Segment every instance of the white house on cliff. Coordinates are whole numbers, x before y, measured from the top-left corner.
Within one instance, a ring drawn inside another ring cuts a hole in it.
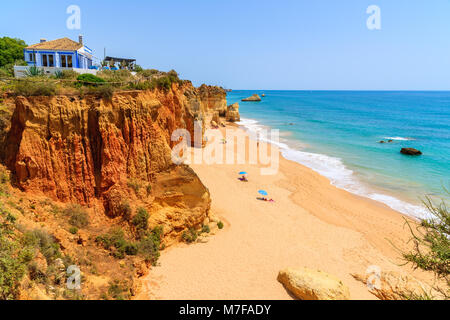
[[[45,74],[53,74],[57,71],[68,69],[74,70],[79,73],[91,73],[95,74],[96,70],[93,66],[93,51],[83,43],[83,38],[81,35],[78,42],[72,40],[68,38],[63,38],[51,41],[46,41],[45,39],[41,39],[40,43],[32,45],[24,49],[24,60],[27,62],[28,66],[15,66],[15,73],[16,77],[24,77],[29,66],[35,66],[43,69]]]

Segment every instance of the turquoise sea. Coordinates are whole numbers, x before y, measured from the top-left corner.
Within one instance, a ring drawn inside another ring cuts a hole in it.
[[[399,211],[412,216],[422,216],[426,213],[420,201],[427,195],[433,198],[449,198],[442,188],[450,186],[450,92],[393,92],[331,91],[233,91],[228,94],[228,104],[239,102],[242,120],[240,124],[255,132],[267,128],[280,129],[282,155],[287,158],[308,166],[330,179],[333,184],[348,191],[380,201]],[[422,151],[424,155],[416,157],[401,155],[400,150],[404,147],[412,147]],[[241,102],[241,99],[250,96],[254,93],[266,94],[262,102]],[[390,140],[394,142],[381,144],[379,140]]]

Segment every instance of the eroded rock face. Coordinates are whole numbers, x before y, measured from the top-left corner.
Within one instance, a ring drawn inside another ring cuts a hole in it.
[[[239,108],[239,104],[237,103],[234,104],[229,106],[228,106],[226,114],[226,120],[230,122],[239,122],[240,120]]]
[[[194,120],[204,124],[205,117],[203,103],[198,90],[187,84],[182,86],[174,85],[170,91],[139,91],[116,93],[110,101],[92,96],[82,98],[69,96],[17,98],[10,131],[6,140],[6,164],[15,175],[19,187],[27,192],[42,193],[55,200],[89,205],[96,201],[103,201],[106,213],[112,217],[120,215],[120,203],[127,199],[153,210],[172,210],[171,217],[166,213],[168,221],[199,223],[208,215],[210,204],[209,192],[194,172],[186,167],[173,165],[171,158],[171,149],[177,142],[171,141],[172,132],[177,129],[187,129],[194,138]]]
[[[298,299],[305,300],[350,300],[350,295],[348,287],[343,284],[339,279],[331,275],[321,271],[304,268],[297,269],[289,268],[279,272],[278,281],[284,285],[286,289],[296,296]]]
[[[223,88],[212,86],[203,85],[198,88],[200,98],[205,108],[205,112],[208,113],[218,112],[221,117],[225,117],[227,109],[227,105],[226,92]]]

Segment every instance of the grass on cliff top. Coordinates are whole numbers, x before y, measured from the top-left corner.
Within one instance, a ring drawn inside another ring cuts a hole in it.
[[[87,94],[94,95],[107,99],[111,99],[115,91],[132,90],[153,90],[157,89],[169,91],[174,83],[183,84],[176,71],[163,72],[156,70],[143,70],[139,72],[134,76],[129,70],[118,70],[116,71],[106,70],[98,72],[97,76],[90,74],[77,75],[72,71],[64,71],[56,73],[54,76],[47,76],[40,73],[30,74],[27,78],[14,80],[2,85],[2,90],[11,92],[14,96],[23,96],[27,97],[34,96],[75,95],[83,96]]]

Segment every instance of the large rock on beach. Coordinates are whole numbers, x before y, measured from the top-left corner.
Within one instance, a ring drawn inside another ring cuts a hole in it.
[[[373,275],[365,275],[351,274],[355,279],[364,283],[367,284],[368,290],[377,297],[382,300],[405,300],[419,297],[423,297],[433,295],[431,287],[423,283],[408,275],[392,271],[387,272],[381,272],[380,277],[373,277]]]
[[[236,122],[240,121],[239,106],[239,105],[240,104],[236,103],[227,107],[226,120],[230,122]]]
[[[255,102],[262,101],[261,97],[257,94],[253,94],[252,96],[241,100],[244,102]]]
[[[213,121],[217,123],[218,125],[221,122],[219,112],[214,112],[212,118],[211,122],[212,121]]]
[[[303,300],[350,300],[350,295],[348,287],[339,279],[322,271],[303,268],[298,269],[288,268],[279,272],[278,281],[284,285],[286,289],[290,291],[296,298]]]
[[[422,152],[416,149],[412,148],[402,148],[401,151],[402,154],[409,155],[413,155],[415,156],[422,155]]]

